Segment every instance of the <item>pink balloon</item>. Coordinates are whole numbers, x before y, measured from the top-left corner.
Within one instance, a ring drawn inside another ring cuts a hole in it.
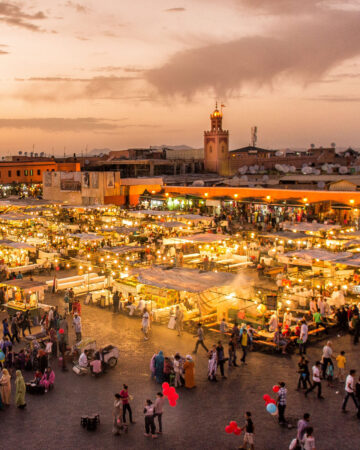
[[[272,389],[273,391],[273,392],[277,393],[279,391],[280,387],[278,385],[274,385]]]

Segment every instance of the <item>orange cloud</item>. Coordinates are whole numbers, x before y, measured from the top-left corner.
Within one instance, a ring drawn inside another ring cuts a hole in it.
[[[31,31],[36,32],[44,31],[38,25],[33,23],[33,21],[41,20],[46,19],[46,15],[41,11],[39,11],[34,14],[29,14],[23,11],[19,5],[13,3],[7,2],[2,2],[0,5],[0,22],[6,23],[7,25],[20,27]]]

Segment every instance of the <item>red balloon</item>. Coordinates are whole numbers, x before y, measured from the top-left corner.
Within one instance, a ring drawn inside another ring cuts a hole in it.
[[[172,400],[169,400],[169,404],[171,407],[175,407],[176,405],[176,401]]]
[[[169,387],[169,383],[165,382],[161,384],[163,385],[162,386],[163,390],[168,389],[169,389],[170,385]]]
[[[169,393],[172,395],[176,394],[176,391],[174,387],[170,387],[169,389]]]
[[[225,427],[225,432],[229,434],[233,433],[232,432],[232,429],[229,425]]]
[[[263,397],[264,402],[265,401],[268,401],[272,398],[267,394],[266,393]]]
[[[229,424],[229,426],[233,429],[231,430],[235,430],[237,428],[237,424],[236,421],[231,421]]]
[[[238,427],[234,430],[234,434],[236,435],[240,435],[242,431],[242,429]]]
[[[277,393],[279,391],[280,387],[278,385],[274,385],[272,389],[273,391],[273,392]]]
[[[275,404],[276,404],[276,400],[272,399],[271,399],[266,403],[270,404],[268,403],[272,404],[270,403]]]

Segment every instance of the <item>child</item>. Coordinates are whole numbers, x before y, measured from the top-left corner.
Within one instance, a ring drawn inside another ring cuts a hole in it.
[[[345,351],[341,351],[340,353],[341,354],[336,357],[338,372],[337,377],[340,382],[344,382],[345,380],[345,370],[346,362]]]
[[[150,430],[152,438],[157,438],[155,424],[154,419],[154,415],[155,411],[154,410],[154,406],[151,400],[146,400],[145,407],[144,405],[145,423],[145,431],[144,435],[148,437],[150,436]]]
[[[329,387],[333,387],[334,386],[333,382],[334,372],[334,368],[333,364],[329,364],[326,370],[327,379],[328,381],[328,385]]]
[[[254,450],[254,424],[253,424],[251,412],[246,412],[245,415],[245,423],[243,427],[242,426],[242,431],[245,431],[244,436],[243,442],[243,446],[239,448],[243,449],[247,449],[249,445],[251,450]]]

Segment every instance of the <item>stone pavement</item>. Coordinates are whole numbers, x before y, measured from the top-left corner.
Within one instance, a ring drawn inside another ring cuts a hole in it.
[[[144,341],[140,328],[140,320],[117,314],[91,306],[83,306],[83,335],[96,338],[100,346],[111,343],[120,347],[121,356],[117,367],[99,378],[88,376],[77,376],[71,371],[64,373],[58,370],[57,361],[53,364],[56,374],[55,389],[43,396],[27,396],[28,405],[25,411],[17,410],[13,405],[4,412],[0,412],[1,447],[8,450],[19,449],[104,449],[120,447],[132,449],[158,448],[165,449],[235,449],[242,441],[242,436],[227,435],[223,429],[232,419],[242,423],[244,411],[252,410],[256,434],[256,449],[285,450],[296,433],[295,429],[289,430],[278,425],[276,419],[266,412],[262,396],[266,393],[272,395],[271,386],[282,380],[288,384],[288,405],[286,413],[294,422],[305,412],[309,412],[315,432],[317,450],[358,449],[360,421],[356,418],[354,406],[349,402],[347,415],[340,412],[344,386],[329,388],[323,383],[325,400],[318,400],[313,392],[306,399],[302,392],[295,391],[298,376],[296,370],[298,357],[252,353],[248,354],[248,365],[227,371],[228,379],[213,383],[207,381],[207,358],[204,350],[200,347],[195,359],[197,388],[191,391],[178,389],[180,398],[176,407],[166,406],[163,419],[165,433],[156,440],[144,436],[143,404],[146,398],[154,399],[160,388],[149,376],[149,362],[154,353],[162,349],[167,356],[178,351],[185,355],[193,350],[195,339],[187,333],[180,337],[166,327],[154,325],[149,341]],[[127,435],[115,436],[111,434],[113,394],[121,389],[123,383],[128,384],[130,393],[134,396],[132,407],[137,424],[131,426]],[[349,368],[353,367],[360,372],[358,353],[360,347],[353,347],[349,336],[339,337],[332,337],[335,351],[345,350]],[[101,424],[96,432],[89,432],[80,427],[80,415],[100,412]],[[324,342],[320,342],[309,349],[308,356],[311,364],[321,356],[321,348]],[[218,339],[210,334],[206,339],[208,347]],[[32,374],[25,372],[25,376],[28,380]]]

